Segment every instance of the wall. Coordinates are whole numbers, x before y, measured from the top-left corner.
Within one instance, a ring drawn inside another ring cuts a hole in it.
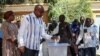
[[[6,5],[4,9],[3,8],[3,12],[5,12],[11,10],[15,12],[16,18],[18,20],[22,18],[21,16],[32,12],[34,10],[34,6],[37,4],[16,4],[18,5],[15,4],[13,5]],[[48,4],[44,3],[46,4],[41,3],[40,2],[41,6],[42,4],[45,10],[43,17],[43,19],[47,24],[48,20],[48,11],[47,13],[48,9]]]
[[[96,20],[96,16],[99,15],[100,15],[100,1],[93,1],[92,3],[91,1],[91,6],[93,13],[93,19]]]
[[[10,10],[14,11],[16,15],[17,17],[18,15],[17,19],[19,16],[19,19],[21,15],[29,13],[33,11],[34,10],[34,6],[37,4],[18,4],[20,5],[16,4],[18,5],[15,4],[13,5],[6,5],[4,9],[3,8],[3,12]],[[91,4],[91,8],[93,12],[93,19],[96,19],[96,15],[100,15],[100,1],[94,1],[90,2]],[[48,18],[48,4],[46,3],[39,3],[44,6],[45,10],[44,17],[43,15],[43,20],[47,23],[49,19]]]

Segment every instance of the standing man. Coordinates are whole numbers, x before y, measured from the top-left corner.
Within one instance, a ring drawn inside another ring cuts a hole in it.
[[[23,19],[22,19],[18,34],[18,38],[19,48],[20,52],[21,50],[22,56],[38,56],[40,45],[41,39],[43,38],[50,39],[55,39],[58,37],[54,37],[52,38],[52,36],[46,34],[45,31],[43,24],[43,22],[42,18],[41,18],[44,12],[44,9],[42,5],[36,5],[33,12],[27,15],[23,16]]]
[[[83,38],[84,49],[85,47],[84,52],[84,56],[88,56],[86,55],[91,56],[96,56],[96,46],[100,45],[99,44],[99,43],[98,39],[99,41],[97,34],[97,26],[96,26],[92,24],[91,26],[91,18],[86,18],[83,30],[85,32],[83,33],[81,32],[78,38],[78,41],[76,43],[80,42]]]
[[[84,49],[85,49],[84,46],[83,40],[82,38],[78,44],[78,55],[80,56],[84,56],[85,55],[84,52],[85,54]],[[80,30],[79,34],[84,34],[84,30],[83,32],[84,29],[85,19],[82,15],[80,18]],[[76,43],[77,43],[79,36],[78,37]],[[83,35],[80,37],[84,37],[84,35]]]

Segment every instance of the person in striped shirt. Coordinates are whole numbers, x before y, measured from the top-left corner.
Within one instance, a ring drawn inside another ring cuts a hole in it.
[[[43,22],[42,18],[41,18],[44,12],[44,9],[42,5],[36,5],[33,12],[29,14],[25,15],[23,15],[23,20],[22,18],[21,23],[18,33],[18,38],[19,50],[21,51],[22,55],[23,56],[38,56],[40,45],[40,41],[42,38],[49,39],[57,39],[57,37],[54,37],[53,35],[53,37],[45,33],[45,28],[44,30]]]

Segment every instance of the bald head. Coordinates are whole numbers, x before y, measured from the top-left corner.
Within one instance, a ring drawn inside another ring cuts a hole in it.
[[[34,12],[37,17],[41,17],[43,15],[44,11],[44,9],[42,5],[36,5],[34,9]]]
[[[42,5],[36,5],[34,10],[39,10],[44,11],[44,9]]]

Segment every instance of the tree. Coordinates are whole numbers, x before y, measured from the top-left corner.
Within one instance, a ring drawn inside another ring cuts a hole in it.
[[[90,4],[91,5],[88,1],[89,0],[85,1],[87,0],[80,0],[79,4],[76,8],[75,13],[78,13],[74,15],[78,17],[76,18],[80,18],[80,16],[88,17],[92,17],[92,12]]]
[[[5,4],[5,0],[0,0],[0,19],[1,19],[3,15],[2,10],[4,8]]]
[[[49,4],[49,15],[51,17],[51,21],[53,19],[58,21],[58,18],[60,14],[64,14],[66,16],[66,21],[70,22],[73,21],[73,19],[79,19],[80,18],[80,16],[91,17],[92,16],[92,11],[91,12],[90,3],[87,1],[86,0],[74,0],[73,2],[72,0],[52,0],[57,2],[52,3],[50,2],[50,4]],[[50,0],[51,1],[51,0]]]

